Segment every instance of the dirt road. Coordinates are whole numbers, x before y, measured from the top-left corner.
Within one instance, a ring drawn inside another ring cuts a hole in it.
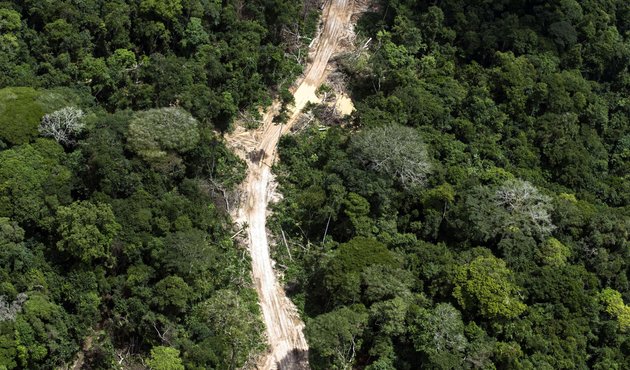
[[[266,227],[267,208],[270,192],[269,186],[272,176],[270,168],[276,155],[276,148],[280,136],[288,131],[296,120],[304,106],[309,102],[318,102],[315,91],[325,78],[328,62],[337,49],[339,41],[343,38],[349,27],[353,4],[353,0],[327,0],[322,16],[323,27],[312,47],[310,62],[303,78],[294,90],[295,106],[291,109],[287,123],[280,125],[273,124],[272,119],[280,104],[276,102],[264,117],[262,126],[253,132],[238,129],[226,138],[231,147],[235,148],[248,163],[248,175],[242,186],[244,193],[244,200],[236,213],[236,223],[248,225],[249,249],[251,254],[253,275],[263,316],[270,348],[270,352],[259,364],[260,369],[308,369],[308,346],[303,333],[304,324],[300,319],[295,307],[287,297],[276,279],[270,255]],[[255,161],[250,160],[244,153],[251,150],[264,151],[262,159]]]

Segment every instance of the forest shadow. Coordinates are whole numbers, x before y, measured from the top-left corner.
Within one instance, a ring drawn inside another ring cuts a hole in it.
[[[286,355],[283,359],[276,363],[277,370],[309,370],[308,361],[308,350],[294,349]]]

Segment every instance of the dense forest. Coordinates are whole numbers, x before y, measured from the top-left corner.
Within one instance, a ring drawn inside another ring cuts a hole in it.
[[[630,369],[630,103],[630,3],[624,0],[494,0],[382,0],[375,11],[365,14],[358,24],[359,49],[336,60],[348,76],[357,111],[339,126],[319,116],[319,126],[282,139],[277,170],[284,198],[275,208],[272,227],[281,242],[273,253],[283,268],[287,287],[304,316],[312,369],[588,369]]]
[[[244,163],[228,151],[216,132],[228,129],[238,113],[268,104],[273,94],[284,91],[301,71],[300,60],[284,57],[297,45],[290,35],[312,32],[316,26],[318,9],[305,8],[300,1],[268,0],[21,0],[0,2],[0,369],[46,369],[78,367],[85,369],[236,369],[264,349],[263,330],[255,291],[251,287],[247,250],[235,242],[233,228],[220,194],[235,187],[244,177]]]
[[[337,57],[334,64],[345,74],[356,109],[350,118],[333,119],[317,106],[310,106],[316,122],[281,140],[280,160],[274,167],[284,199],[275,205],[270,227],[280,241],[273,251],[288,291],[305,321],[312,369],[629,369],[630,361],[630,3],[623,0],[380,0],[357,22],[357,49]],[[260,111],[275,95],[290,103],[289,87],[301,72],[306,48],[317,26],[319,9],[315,0],[0,0],[0,369],[233,369],[249,366],[266,345],[246,248],[239,243],[223,197],[244,179],[245,163],[227,149],[221,136],[238,118],[255,126]]]

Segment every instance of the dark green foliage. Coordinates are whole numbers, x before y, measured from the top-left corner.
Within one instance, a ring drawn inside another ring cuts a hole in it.
[[[69,105],[76,103],[78,99],[76,93],[66,89],[44,90],[38,90],[27,87],[13,87],[0,89],[0,140],[6,144],[11,145],[15,145],[27,143],[38,135],[38,127],[44,114],[49,113]]]
[[[356,351],[361,349],[361,342],[360,338],[367,325],[368,316],[363,306],[357,306],[352,308],[343,307],[336,311],[321,315],[314,319],[310,324],[307,333],[310,343],[312,353],[311,356],[314,367],[333,369],[344,369],[351,365],[356,355]]]
[[[360,36],[372,38],[371,50],[341,58],[340,64],[348,74],[357,110],[350,127],[332,127],[326,131],[309,130],[282,140],[278,170],[284,198],[276,207],[273,226],[289,240],[291,259],[282,246],[274,252],[280,263],[288,266],[286,276],[298,305],[305,313],[313,368],[410,369],[465,369],[469,368],[548,369],[625,368],[630,361],[625,325],[630,298],[629,267],[630,192],[627,169],[630,127],[624,97],[629,95],[628,5],[623,1],[468,1],[455,0],[437,1],[380,1],[379,13],[367,13],[359,23]],[[421,186],[406,186],[387,165],[407,156],[415,166],[430,162]],[[368,319],[350,327],[350,313],[368,312]],[[353,342],[355,354],[345,344]],[[378,262],[367,257],[379,254]]]
[[[89,132],[67,151],[53,140],[43,139],[1,151],[0,171],[2,210],[0,225],[1,298],[18,310],[2,323],[0,365],[9,368],[48,369],[71,363],[86,339],[94,344],[83,353],[85,363],[94,368],[111,368],[116,351],[128,348],[130,341],[136,342],[135,353],[149,362],[165,356],[181,366],[207,368],[239,367],[248,357],[250,352],[260,350],[261,339],[255,335],[261,331],[258,308],[248,280],[248,262],[230,238],[233,233],[226,214],[215,206],[213,198],[206,189],[219,187],[228,192],[242,176],[242,167],[228,168],[230,163],[237,163],[217,137],[211,156],[216,163],[210,168],[166,173],[126,149],[130,144],[126,136],[132,116],[125,112],[112,115],[100,112],[90,114]],[[200,302],[212,301],[216,311],[225,298],[226,290],[239,309],[228,310],[234,326],[247,325],[237,337],[234,331],[223,331],[225,319],[208,320],[203,324],[206,332],[213,332],[212,343],[221,345],[212,356],[200,355],[206,348],[207,335],[199,333],[192,316]],[[193,140],[180,160],[183,165],[207,161],[206,141]],[[177,352],[155,353],[151,358],[150,351],[166,341]],[[192,128],[197,138],[202,136],[196,124]]]
[[[305,320],[313,369],[492,369],[624,369],[630,362],[629,318],[630,134],[628,122],[630,6],[624,1],[383,1],[359,22],[359,35],[373,38],[369,50],[337,60],[348,75],[357,110],[350,125],[284,137],[278,171],[285,199],[276,206],[272,227],[283,242],[274,252]],[[287,86],[302,67],[284,55],[303,47],[286,38],[287,30],[309,33],[317,27],[316,2],[273,0],[231,1],[197,0],[0,1],[0,369],[47,369],[68,367],[82,349],[85,368],[115,368],[122,353],[124,366],[160,369],[233,369],[242,367],[251,354],[263,349],[258,305],[249,280],[247,254],[234,243],[223,197],[243,179],[244,163],[231,153],[213,129],[228,130],[237,112],[269,103],[270,91],[278,92],[286,108],[292,99]],[[74,146],[63,147],[52,140],[36,138],[41,116],[68,105],[84,110],[86,129]]]
[[[393,257],[383,244],[375,240],[359,237],[343,244],[335,251],[324,269],[323,282],[315,282],[314,285],[322,283],[325,290],[324,296],[335,305],[344,304],[350,304],[359,302],[361,297],[361,275],[367,268],[375,265],[394,266],[395,262]]]
[[[238,110],[256,104],[263,105],[269,98],[268,87],[288,84],[301,68],[293,59],[284,57],[284,47],[290,40],[284,37],[282,31],[285,27],[294,30],[309,28],[313,32],[313,18],[317,10],[315,4],[304,5],[302,1],[283,2],[258,0],[241,3],[236,2],[163,0],[90,0],[78,3],[68,0],[57,2],[27,1],[3,2],[0,6],[0,70],[0,86],[73,87],[90,92],[101,105],[110,111],[129,108],[137,110],[178,105],[191,112],[200,122],[227,130]],[[12,142],[24,142],[23,136],[34,134],[31,126],[17,126],[31,123],[27,121],[10,123],[26,131],[13,133]],[[25,115],[30,118],[42,114],[32,110]]]
[[[0,370],[69,368],[80,357],[85,369],[135,368],[149,366],[154,369],[236,369],[263,348],[262,323],[249,276],[249,262],[230,236],[234,235],[222,195],[231,192],[244,177],[244,163],[228,150],[217,131],[226,130],[239,112],[268,104],[273,90],[288,93],[287,87],[302,67],[283,54],[289,47],[283,28],[313,33],[317,14],[316,5],[299,1],[99,0],[24,1],[0,1]],[[85,130],[64,148],[51,139],[36,138],[43,115],[70,106],[83,110]]]

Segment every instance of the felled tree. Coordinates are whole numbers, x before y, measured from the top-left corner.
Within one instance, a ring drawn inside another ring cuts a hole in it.
[[[74,143],[74,138],[85,129],[85,124],[83,120],[84,114],[82,110],[75,107],[66,107],[49,114],[45,114],[39,127],[39,132],[44,136],[51,137],[60,143],[66,145]]]
[[[368,169],[395,179],[405,188],[424,185],[432,167],[429,158],[425,145],[417,131],[412,128],[395,124],[393,125],[366,129],[354,137],[350,144],[350,150],[354,157]]]
[[[193,149],[200,139],[197,120],[184,110],[179,108],[170,107],[168,108],[152,109],[136,113],[131,121],[129,125],[129,144],[132,150],[139,154],[142,158],[152,163],[159,163],[165,160],[168,160],[169,154],[178,153],[183,153]]]

